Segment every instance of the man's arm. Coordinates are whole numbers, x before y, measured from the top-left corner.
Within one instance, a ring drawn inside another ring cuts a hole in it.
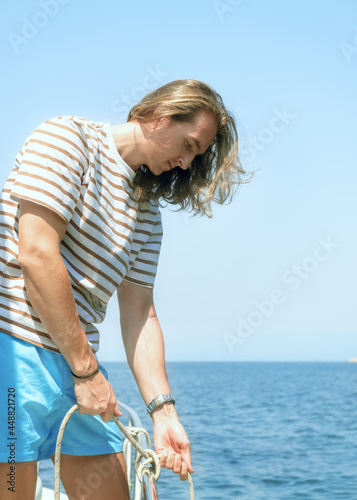
[[[97,364],[96,359],[90,348],[87,338],[80,324],[75,302],[68,274],[60,253],[60,244],[66,229],[66,221],[53,211],[35,203],[22,200],[20,209],[19,228],[19,251],[18,260],[23,272],[28,298],[45,328],[69,365],[72,372],[78,375],[85,375],[95,371]],[[109,421],[114,413],[120,415],[113,389],[101,372],[99,372],[88,379],[75,379],[75,391],[80,413],[100,414],[105,422]]]
[[[170,389],[165,368],[164,342],[162,333],[153,302],[153,289],[136,285],[124,280],[118,288],[118,295],[122,335],[128,362],[146,405],[150,403],[157,396],[170,393]],[[154,441],[155,451],[161,455],[160,460],[161,465],[171,469],[176,473],[180,474],[180,479],[187,480],[187,470],[193,472],[190,453],[190,445],[184,429],[180,423],[173,404],[167,403],[153,411],[152,415],[154,423]]]

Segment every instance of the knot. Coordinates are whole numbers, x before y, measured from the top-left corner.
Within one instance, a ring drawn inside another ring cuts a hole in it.
[[[161,472],[161,467],[159,458],[155,452],[150,449],[145,449],[145,453],[150,456],[142,462],[140,462],[144,455],[139,452],[135,462],[135,468],[137,476],[140,482],[142,482],[143,476],[145,474],[149,475],[153,475],[156,481],[159,479]]]

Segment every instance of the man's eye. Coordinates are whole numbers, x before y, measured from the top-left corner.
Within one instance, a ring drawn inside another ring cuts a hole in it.
[[[186,144],[188,149],[190,149],[191,151],[192,147],[192,143],[191,145],[188,141]]]

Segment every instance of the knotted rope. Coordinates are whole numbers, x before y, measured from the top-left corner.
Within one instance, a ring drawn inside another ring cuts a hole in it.
[[[157,454],[151,449],[143,449],[134,436],[143,430],[135,428],[133,429],[125,427],[115,415],[113,415],[112,419],[127,439],[138,452],[135,462],[135,471],[140,482],[142,482],[144,475],[147,475],[149,479],[153,477],[156,481],[160,478],[161,468],[159,458]],[[57,438],[56,444],[54,468],[55,468],[54,495],[55,500],[60,500],[60,458],[63,435],[68,422],[71,417],[78,409],[78,405],[76,403],[66,414],[61,424]],[[190,500],[194,500],[194,492],[191,474],[188,471],[188,479],[190,496]],[[142,458],[146,459],[141,463]]]

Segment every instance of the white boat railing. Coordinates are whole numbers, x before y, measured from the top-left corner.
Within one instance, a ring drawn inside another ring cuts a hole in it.
[[[133,446],[128,439],[125,439],[123,448],[127,471],[127,474],[131,497],[132,500],[154,500],[158,499],[156,485],[154,480],[144,475],[142,481],[140,481],[138,475],[136,473],[134,464],[137,457],[137,449],[133,457]],[[138,441],[142,448],[147,449],[147,448],[152,449],[150,438],[148,432],[144,429],[140,419],[135,411],[131,408],[118,400],[118,404],[121,411],[126,413],[128,417],[128,422],[126,426],[128,430],[132,429],[136,440]]]

